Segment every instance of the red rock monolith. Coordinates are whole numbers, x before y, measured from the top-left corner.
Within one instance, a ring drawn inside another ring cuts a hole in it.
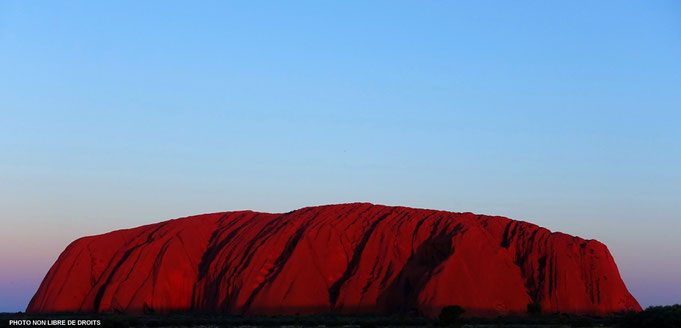
[[[353,313],[419,313],[434,317],[445,305],[461,305],[468,315],[492,316],[524,313],[529,302],[539,302],[546,313],[603,314],[642,309],[624,285],[612,256],[605,245],[599,242],[550,231],[532,224],[501,217],[356,203],[303,208],[283,215],[245,211],[199,215],[78,239],[67,247],[49,271],[27,308],[31,313],[68,311],[141,313],[180,311],[213,311],[238,314]]]

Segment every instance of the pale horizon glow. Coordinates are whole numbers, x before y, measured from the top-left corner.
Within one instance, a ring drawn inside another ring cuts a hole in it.
[[[23,311],[50,266],[69,243],[80,237],[201,213],[241,210],[284,212],[312,205],[361,202],[505,216],[607,244],[627,286],[642,306],[681,303],[681,64],[681,3],[674,1],[643,2],[605,1],[596,3],[490,2],[451,3],[435,2],[201,2],[35,2],[5,1],[0,4],[0,221],[0,312]]]

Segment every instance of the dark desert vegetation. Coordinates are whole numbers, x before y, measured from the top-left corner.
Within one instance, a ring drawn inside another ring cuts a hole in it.
[[[449,325],[456,324],[460,323],[461,316],[466,312],[461,306],[455,305],[451,305],[443,307],[438,317],[441,324],[445,325]]]
[[[534,316],[539,315],[542,313],[541,304],[537,302],[532,302],[527,304],[527,311],[528,315]]]
[[[621,319],[622,327],[642,327],[651,328],[655,327],[662,328],[676,328],[681,327],[681,304],[674,304],[676,305],[662,306],[651,306],[640,312],[629,312]]]
[[[369,328],[392,327],[430,327],[434,328],[447,327],[494,328],[500,327],[517,328],[531,327],[542,328],[595,327],[626,328],[681,328],[681,304],[669,306],[654,306],[639,312],[616,313],[606,317],[594,316],[582,316],[566,314],[545,314],[530,316],[502,316],[494,318],[486,318],[462,316],[464,309],[458,306],[446,306],[438,318],[432,318],[415,315],[374,315],[370,314],[352,315],[325,314],[307,315],[275,316],[232,315],[215,313],[180,312],[165,314],[130,315],[119,313],[73,313],[69,312],[46,314],[6,313],[0,314],[0,327],[7,326],[8,320],[33,319],[59,319],[101,320],[101,327],[250,327],[324,327]]]

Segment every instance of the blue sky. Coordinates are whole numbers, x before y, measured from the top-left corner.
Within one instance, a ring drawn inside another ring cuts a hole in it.
[[[459,2],[426,1],[252,2],[33,2],[7,1],[0,3],[0,219],[11,227],[0,232],[0,311],[22,311],[48,268],[66,245],[76,237],[198,213],[243,209],[286,211],[309,205],[358,201],[500,215],[537,223],[550,229],[601,240],[609,246],[631,291],[643,305],[681,303],[681,116],[681,3],[673,1]]]

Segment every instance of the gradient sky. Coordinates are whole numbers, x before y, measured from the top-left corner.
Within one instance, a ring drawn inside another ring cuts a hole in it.
[[[529,221],[554,230],[600,240],[609,247],[631,292],[643,306],[681,303],[681,3],[677,1],[494,1],[449,2],[443,1],[176,2],[4,1],[0,3],[0,228],[0,311],[23,311],[43,277],[65,246],[78,237],[199,213],[246,209],[281,212],[311,205],[357,201],[499,215]]]

